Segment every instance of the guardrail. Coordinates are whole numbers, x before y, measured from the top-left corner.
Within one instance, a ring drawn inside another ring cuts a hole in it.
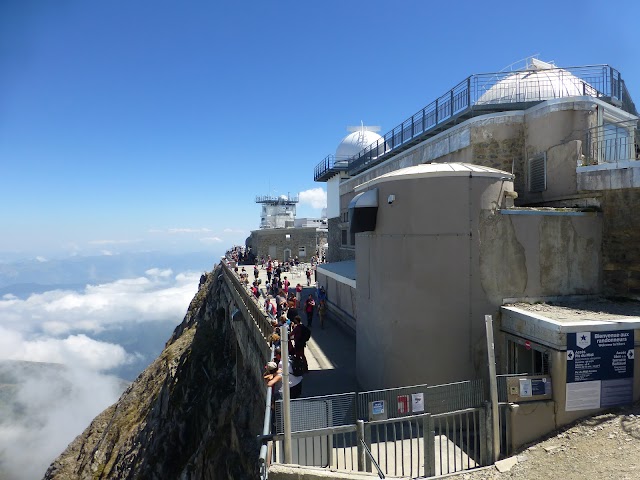
[[[608,65],[588,66],[502,72],[471,75],[431,103],[352,157],[338,161],[331,155],[322,160],[314,169],[314,181],[326,180],[337,171],[348,171],[349,175],[355,175],[390,157],[392,153],[401,151],[413,144],[441,131],[457,119],[469,118],[474,115],[518,108],[523,104],[530,104],[549,99],[585,95],[603,98],[611,101],[630,111],[635,109],[619,72]]]
[[[265,480],[268,478],[268,469],[270,464],[272,444],[268,439],[271,433],[272,413],[272,403],[273,387],[267,387],[267,391],[265,405],[265,409],[262,436],[263,440],[260,448],[259,457],[260,479]],[[272,345],[271,350],[271,358],[273,358],[274,349]]]
[[[630,120],[615,123],[607,122],[603,125],[591,128],[587,131],[583,151],[585,156],[584,165],[592,165],[633,161],[640,159],[640,144],[638,124],[638,120]]]
[[[246,309],[248,313],[253,319],[257,327],[263,336],[267,343],[269,338],[273,331],[269,317],[261,307],[255,298],[254,295],[249,292],[246,285],[242,283],[231,267],[222,261],[222,265],[227,277],[232,284],[239,295],[239,300]]]

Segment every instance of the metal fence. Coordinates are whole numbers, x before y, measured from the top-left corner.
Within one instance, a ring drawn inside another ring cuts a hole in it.
[[[297,399],[291,401],[292,448],[293,463],[300,465],[372,471],[374,466],[386,474],[408,476],[415,478],[472,469],[486,464],[486,406],[484,399],[482,379],[435,386],[420,385],[382,390]],[[274,459],[282,461],[283,422],[282,401],[277,401],[275,411]],[[371,404],[385,402],[384,414],[387,418],[372,420]],[[364,455],[365,445],[370,457]]]
[[[425,385],[427,384],[364,392],[358,393],[357,408],[358,419],[368,420],[370,416],[370,405],[376,401],[384,401],[386,418],[394,418],[427,412],[435,414],[482,406],[484,402],[483,383],[480,379],[433,386]],[[416,408],[415,401],[421,402],[421,407]]]
[[[521,108],[521,104],[530,104],[551,99],[585,95],[615,100],[625,108],[635,110],[619,71],[607,65],[588,66],[480,74],[471,75],[434,101],[349,159],[337,159],[329,155],[317,165],[314,172],[314,180],[324,180],[337,171],[348,171],[349,175],[354,175],[388,158],[392,153],[396,153],[443,130],[457,119],[469,118],[474,115],[517,108]]]
[[[638,120],[629,120],[627,121],[613,123],[607,122],[600,126],[594,127],[588,130],[586,135],[584,153],[585,156],[584,165],[594,165],[606,163],[615,163],[629,161],[634,161],[640,159],[640,141],[638,137]]]
[[[290,401],[291,427],[292,432],[306,431],[316,429],[349,425],[355,425],[357,417],[356,410],[356,393],[347,393],[295,399]],[[283,433],[283,417],[282,400],[278,400],[275,406],[276,433]]]

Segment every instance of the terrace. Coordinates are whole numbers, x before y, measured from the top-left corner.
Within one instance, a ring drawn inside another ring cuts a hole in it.
[[[588,66],[561,68],[537,68],[515,71],[471,75],[431,103],[355,155],[349,158],[337,158],[333,155],[328,155],[314,168],[314,181],[324,182],[341,172],[354,176],[447,129],[472,117],[496,112],[525,109],[546,100],[579,96],[589,96],[598,98],[637,116],[636,110],[619,71],[607,65]]]

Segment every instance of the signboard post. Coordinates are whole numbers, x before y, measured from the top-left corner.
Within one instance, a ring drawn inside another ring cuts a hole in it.
[[[632,403],[633,397],[634,330],[622,330],[619,331],[567,333],[567,364],[566,411],[573,411],[589,409],[604,408]]]

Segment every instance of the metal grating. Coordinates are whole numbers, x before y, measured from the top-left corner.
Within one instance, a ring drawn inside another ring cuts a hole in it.
[[[483,406],[484,399],[483,383],[481,379],[434,386],[420,385],[358,393],[358,419],[369,420],[369,404],[374,401],[384,400],[387,418],[396,418],[414,414],[428,413],[435,414]],[[424,397],[424,412],[399,413],[399,396],[407,395],[411,398],[412,394],[422,393]]]
[[[295,432],[347,425],[354,425],[356,421],[356,393],[348,393],[315,397],[303,398],[291,400],[291,431]],[[278,400],[275,405],[276,433],[284,433],[283,423],[282,400]]]
[[[546,178],[546,155],[542,154],[529,160],[529,192],[540,192],[545,191],[547,187]]]

